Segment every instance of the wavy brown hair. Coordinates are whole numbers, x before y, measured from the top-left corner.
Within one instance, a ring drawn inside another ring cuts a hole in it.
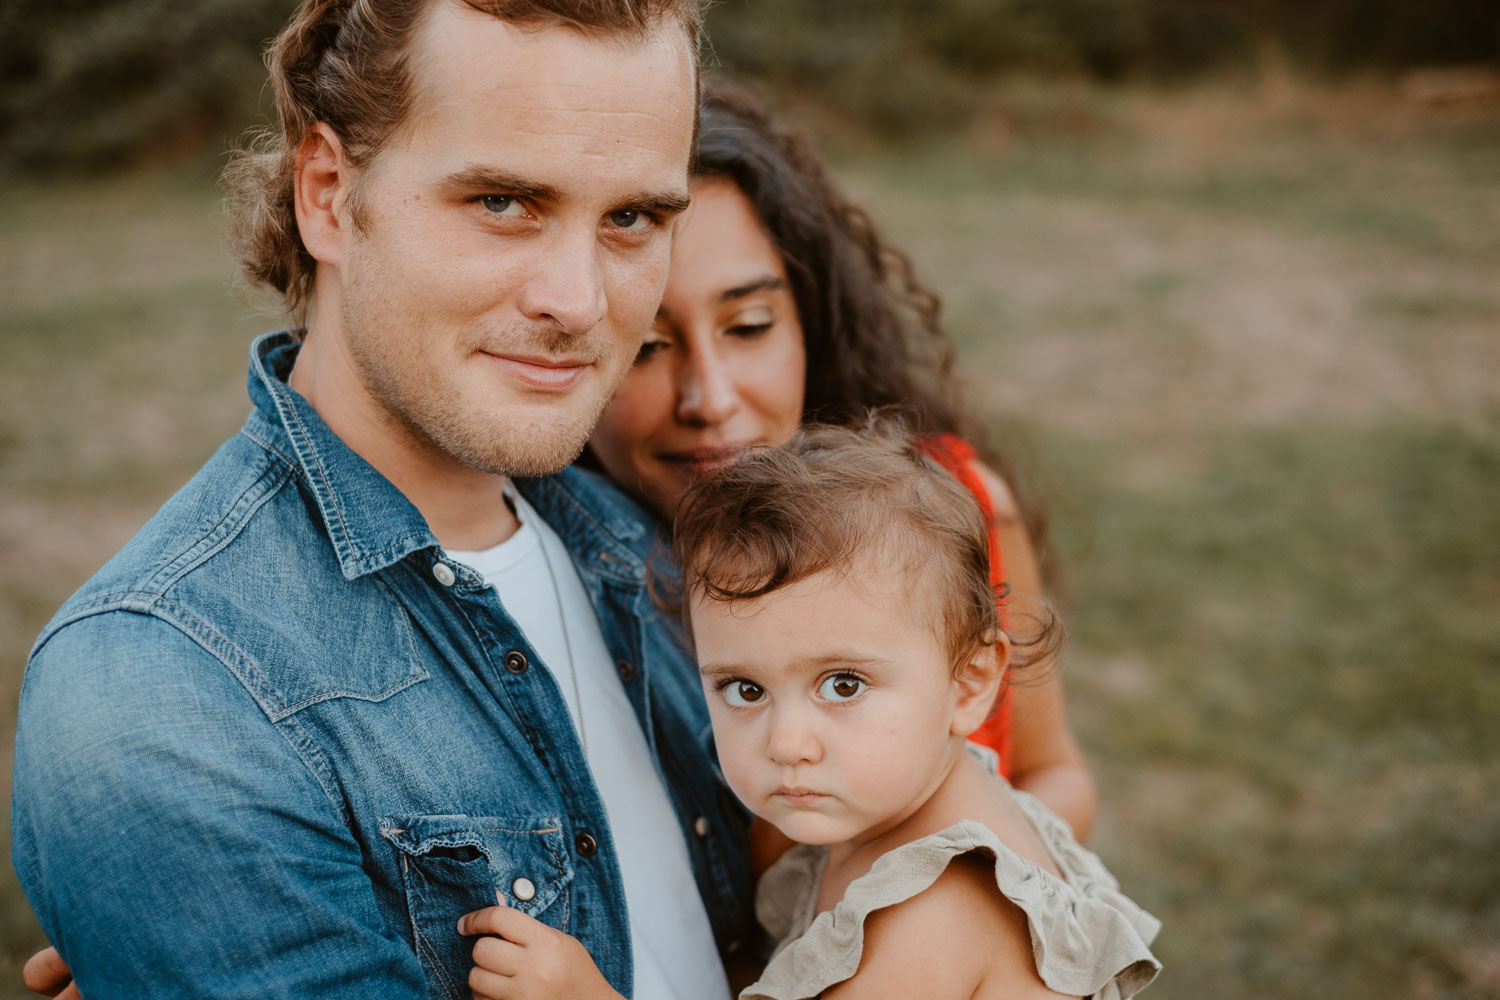
[[[326,123],[338,137],[351,163],[358,169],[368,164],[407,120],[412,100],[410,45],[426,11],[443,0],[305,0],[269,47],[266,56],[278,119],[277,125],[252,132],[243,148],[236,151],[224,175],[231,226],[230,241],[247,282],[280,292],[287,312],[302,321],[311,297],[316,264],[298,234],[293,201],[293,177],[297,150],[316,123]],[[696,53],[704,0],[454,0],[503,21],[525,26],[561,24],[594,36],[623,35],[637,40],[661,24],[679,23]]]
[[[748,90],[720,79],[705,83],[694,175],[729,179],[744,193],[783,261],[802,327],[807,360],[803,423],[858,423],[874,408],[899,407],[919,435],[953,434],[971,443],[1010,488],[1024,524],[1050,581],[1056,576],[1046,548],[1046,513],[1018,487],[1012,464],[988,444],[981,428],[966,415],[964,387],[954,372],[955,348],[942,323],[940,298],[917,278],[910,257],[884,240],[868,214],[844,196],[831,180],[809,137],[775,118]]]

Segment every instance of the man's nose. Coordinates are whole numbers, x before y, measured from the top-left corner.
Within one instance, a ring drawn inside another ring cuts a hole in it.
[[[700,425],[721,423],[738,411],[741,402],[734,376],[721,352],[710,346],[690,349],[686,361],[679,373],[677,389],[677,417],[681,422]]]
[[[519,308],[527,318],[554,322],[562,332],[577,335],[587,334],[603,319],[607,310],[607,300],[595,233],[565,232],[537,250],[539,257],[536,268],[521,290]]]
[[[767,752],[770,759],[778,765],[791,766],[818,762],[822,756],[821,743],[815,730],[814,720],[810,716],[810,711],[799,707],[782,707],[773,711],[767,738]]]

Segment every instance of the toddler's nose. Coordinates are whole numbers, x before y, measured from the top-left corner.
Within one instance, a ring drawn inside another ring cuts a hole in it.
[[[802,713],[794,711],[780,711],[772,718],[768,737],[767,754],[773,762],[785,766],[816,762],[821,759],[821,744],[813,727]]]

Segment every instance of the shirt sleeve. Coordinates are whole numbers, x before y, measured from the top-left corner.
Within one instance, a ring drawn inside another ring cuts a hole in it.
[[[168,622],[150,616],[116,611],[72,622],[50,637],[28,664],[19,710],[12,820],[15,865],[29,900],[88,1000],[122,997],[202,998],[235,997],[403,998],[424,996],[423,972],[409,946],[382,918],[374,886],[325,772],[320,774],[293,717],[275,726],[219,660]]]

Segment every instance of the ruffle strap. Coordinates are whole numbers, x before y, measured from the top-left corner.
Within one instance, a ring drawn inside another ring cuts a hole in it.
[[[871,912],[906,901],[936,883],[954,857],[981,851],[993,859],[997,888],[1026,914],[1039,976],[1048,987],[1066,995],[1124,1000],[1152,982],[1161,967],[1148,948],[1161,924],[1120,892],[1118,884],[1095,855],[1075,843],[1065,825],[1031,797],[1015,794],[1068,878],[1060,879],[1012,851],[987,826],[968,820],[888,852],[851,885],[833,910],[810,917],[827,849],[796,847],[763,877],[758,915],[772,934],[807,930],[776,953],[759,981],[740,994],[742,1000],[805,1000],[856,974],[862,953],[865,921]]]

